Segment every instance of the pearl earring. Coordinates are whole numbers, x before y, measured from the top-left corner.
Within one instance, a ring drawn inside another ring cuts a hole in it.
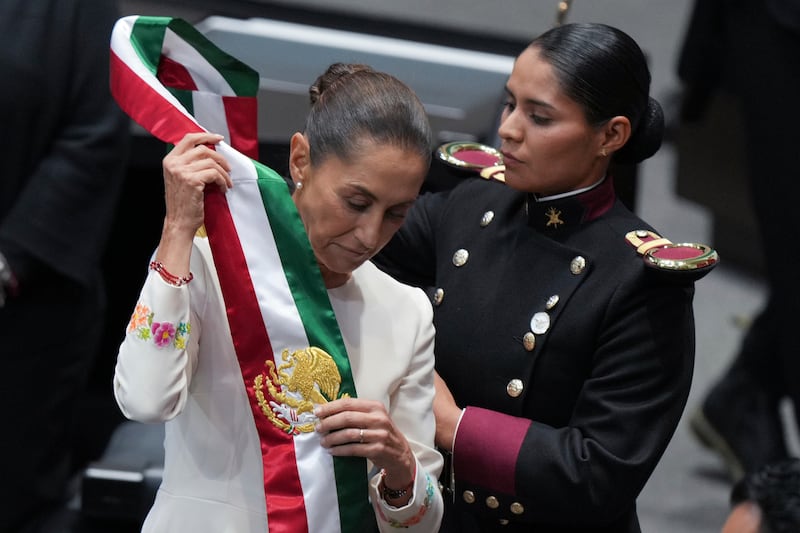
[[[295,185],[295,190],[299,190],[302,189],[303,185],[303,183],[302,181],[298,181]]]

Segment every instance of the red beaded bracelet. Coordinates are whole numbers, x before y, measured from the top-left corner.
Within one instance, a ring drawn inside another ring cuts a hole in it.
[[[159,261],[154,260],[150,262],[149,266],[151,270],[157,272],[166,283],[178,287],[188,284],[193,278],[193,274],[190,272],[187,277],[182,277],[176,276],[167,271],[164,265]]]

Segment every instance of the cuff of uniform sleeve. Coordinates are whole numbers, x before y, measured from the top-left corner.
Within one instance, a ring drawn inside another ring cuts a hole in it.
[[[462,409],[454,430],[453,435],[453,439],[451,443],[450,449],[451,451],[455,449],[455,444],[456,436],[458,433],[459,427],[463,418],[466,409]]]
[[[467,407],[463,413],[456,433],[453,450],[453,466],[459,481],[479,485],[493,491],[509,494],[516,494],[515,475],[517,459],[525,437],[531,424],[530,420],[476,407]],[[487,476],[488,471],[493,475]]]

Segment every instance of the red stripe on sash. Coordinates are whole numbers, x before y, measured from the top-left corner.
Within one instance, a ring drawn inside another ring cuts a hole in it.
[[[257,115],[257,99],[253,97],[231,96],[223,96],[222,99],[230,136],[230,145],[240,152],[252,159],[258,160],[259,153]]]
[[[280,431],[264,416],[256,399],[253,384],[256,377],[264,371],[266,360],[274,360],[269,337],[263,321],[253,319],[262,315],[238,236],[224,196],[221,192],[208,192],[205,201],[205,222],[227,310],[232,337],[261,444],[266,502],[270,533],[303,533],[308,531],[304,498],[297,468],[293,436]]]
[[[188,91],[196,91],[197,87],[194,80],[188,70],[181,64],[166,56],[161,55],[157,71],[157,78],[165,86]]]
[[[162,95],[142,79],[113,52],[110,53],[111,69],[110,83],[112,93],[118,102],[128,102],[123,107],[130,116],[157,138],[167,143],[176,144],[188,133],[205,131],[191,119],[182,113]]]
[[[304,497],[297,467],[293,436],[280,431],[264,416],[257,402],[253,388],[254,380],[265,368],[265,361],[273,359],[270,339],[263,321],[253,319],[261,314],[244,255],[225,197],[219,190],[206,193],[205,210],[205,221],[225,303],[233,341],[261,444],[265,497],[270,533],[308,533]],[[110,54],[111,68],[111,90],[116,99],[131,117],[157,138],[167,143],[176,144],[187,133],[206,131],[183,113],[161,93],[145,81],[112,50]],[[226,103],[226,112],[230,109],[233,115],[253,113],[242,123],[252,125],[236,131],[237,142],[231,144],[241,151],[248,146],[244,136],[251,135],[250,150],[257,149],[255,111],[255,98],[250,102],[240,99],[242,105]],[[234,122],[229,115],[229,124]]]

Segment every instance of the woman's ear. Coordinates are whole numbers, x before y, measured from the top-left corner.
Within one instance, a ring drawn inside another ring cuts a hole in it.
[[[295,184],[303,182],[309,174],[310,162],[310,147],[307,139],[304,134],[297,132],[291,138],[290,143],[289,166],[290,176]]]
[[[601,152],[611,154],[623,147],[631,135],[631,125],[629,119],[623,116],[615,116],[608,121],[602,126],[601,145]]]

